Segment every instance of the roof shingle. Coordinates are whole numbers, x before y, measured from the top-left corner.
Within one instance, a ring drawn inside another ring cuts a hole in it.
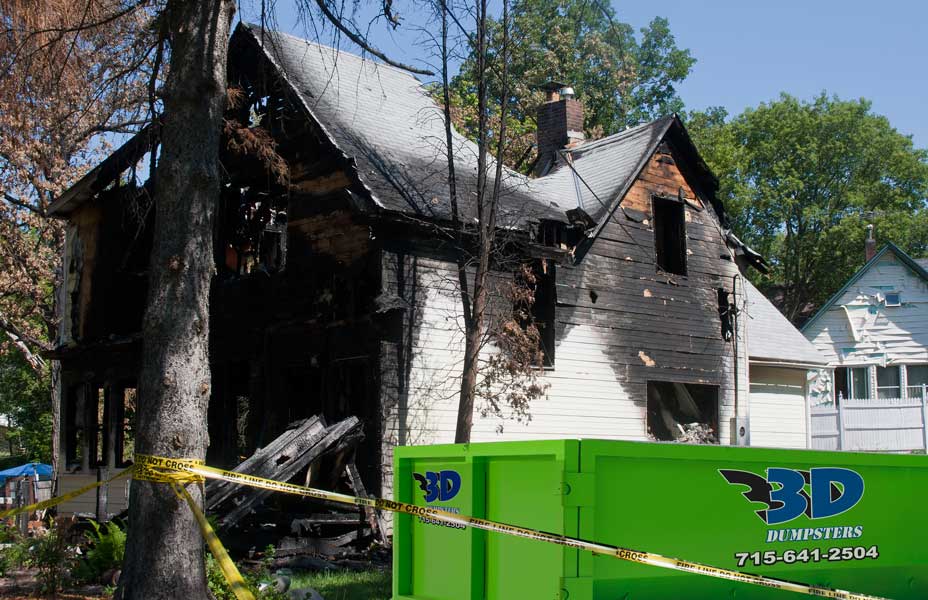
[[[828,361],[802,333],[749,281],[745,279],[744,284],[746,292],[748,321],[747,329],[748,352],[750,360],[762,360],[776,362],[827,366]]]

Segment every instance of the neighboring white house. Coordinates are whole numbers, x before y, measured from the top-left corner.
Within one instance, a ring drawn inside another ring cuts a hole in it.
[[[747,319],[746,330],[749,359],[750,401],[750,445],[756,446],[806,448],[811,446],[810,399],[829,389],[830,373],[827,360],[758,289],[745,279],[745,295],[747,303]]]
[[[844,444],[837,444],[822,430],[818,447],[860,450],[884,450],[899,451],[924,449],[928,441],[923,386],[928,385],[928,272],[925,268],[927,261],[916,261],[891,243],[884,246],[804,325],[802,332],[826,358],[835,371],[834,393],[831,406],[813,408],[813,421],[821,410],[830,410],[834,413],[821,421],[838,420],[837,432],[844,438]]]

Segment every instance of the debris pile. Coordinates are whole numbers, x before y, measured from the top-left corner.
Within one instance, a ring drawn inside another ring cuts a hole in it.
[[[321,570],[352,567],[354,558],[370,567],[368,551],[377,546],[384,548],[390,545],[382,519],[376,510],[337,504],[214,480],[206,485],[207,511],[216,518],[217,527],[230,548],[252,556],[273,545],[273,567]],[[369,497],[354,459],[357,446],[364,436],[360,419],[351,416],[331,426],[319,415],[289,424],[286,431],[265,447],[260,449],[233,470],[237,472],[282,482],[289,482],[339,491],[357,496]]]

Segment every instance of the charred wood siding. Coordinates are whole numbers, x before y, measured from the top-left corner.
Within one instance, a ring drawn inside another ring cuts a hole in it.
[[[648,380],[713,385],[719,387],[720,439],[727,444],[729,419],[734,416],[735,388],[735,354],[733,344],[723,339],[718,310],[718,289],[732,290],[733,278],[739,272],[723,239],[718,219],[701,191],[685,176],[686,166],[668,144],[656,152],[577,267],[558,270],[558,320],[566,338],[573,336],[586,340],[586,347],[602,352],[615,367],[614,378],[623,391],[615,396],[615,402],[631,403],[642,415],[641,428],[645,428],[646,385]],[[683,201],[686,233],[686,276],[666,273],[657,267],[652,217],[654,196]],[[738,333],[738,350],[741,414],[747,414],[746,380],[747,362],[743,336]],[[558,359],[566,354],[559,349]]]
[[[723,444],[730,440],[729,419],[734,416],[735,388],[735,354],[732,343],[723,339],[718,307],[718,288],[730,291],[738,270],[725,243],[714,210],[687,181],[671,153],[657,153],[624,200],[623,206],[637,213],[639,223],[618,210],[577,265],[558,265],[556,287],[556,362],[543,378],[550,386],[547,397],[531,407],[532,421],[526,425],[505,421],[502,435],[497,430],[498,422],[475,415],[473,440],[558,438],[579,436],[643,440],[647,438],[647,381],[664,381],[719,386],[719,434]],[[394,338],[383,342],[381,352],[381,401],[384,414],[383,466],[385,486],[391,486],[391,458],[393,445],[440,443],[453,441],[463,346],[463,325],[454,263],[441,258],[394,252],[383,252],[383,296],[391,298],[399,318]],[[687,276],[663,273],[657,267],[651,217],[651,199],[654,194],[677,199],[682,186],[685,198]],[[738,334],[738,350],[741,414],[747,414],[747,361],[743,335]]]

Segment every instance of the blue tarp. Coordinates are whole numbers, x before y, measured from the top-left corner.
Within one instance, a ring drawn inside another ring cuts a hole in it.
[[[46,480],[51,478],[52,474],[52,466],[40,463],[28,463],[23,465],[0,471],[0,484],[6,481],[7,478],[12,477],[30,476],[37,475],[40,480]]]

